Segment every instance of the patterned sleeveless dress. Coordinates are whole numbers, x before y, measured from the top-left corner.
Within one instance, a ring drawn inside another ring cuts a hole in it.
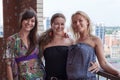
[[[7,42],[7,46],[6,53],[4,55],[4,59],[5,59],[10,62],[11,62],[11,64],[13,75],[14,80],[44,80],[45,70],[44,72],[44,67],[40,58],[39,53],[40,55],[39,50],[39,48],[36,44],[36,48],[32,51],[30,55],[26,56],[26,53],[28,49],[26,47],[21,39],[20,40],[19,33],[17,33],[13,35],[8,38]]]

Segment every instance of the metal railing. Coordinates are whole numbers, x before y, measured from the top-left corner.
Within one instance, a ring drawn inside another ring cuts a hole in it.
[[[96,80],[101,80],[100,77],[101,76],[105,78],[107,80],[120,80],[120,77],[116,76],[102,70],[101,70],[97,73],[97,77],[98,79]]]

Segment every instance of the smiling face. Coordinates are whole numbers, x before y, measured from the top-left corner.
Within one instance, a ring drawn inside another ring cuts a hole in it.
[[[54,34],[56,34],[60,35],[64,33],[65,23],[65,19],[61,17],[57,17],[56,19],[55,17],[53,24],[52,22],[51,27],[52,29]]]
[[[56,13],[52,16],[51,21],[50,25],[51,23],[51,28],[53,32],[53,35],[57,35],[62,36],[64,35],[65,21],[66,22],[65,16],[61,13]]]
[[[22,30],[30,32],[28,31],[30,31],[34,28],[35,24],[35,17],[31,17],[33,18],[24,19],[22,22]]]
[[[88,20],[86,18],[79,14],[77,14],[73,16],[72,19],[72,26],[74,30],[74,32],[77,32],[82,33],[87,31],[88,29]]]
[[[37,16],[35,11],[31,8],[29,9],[25,9],[20,15],[19,23],[20,29],[20,30],[30,32],[30,30],[32,34],[30,34],[31,36],[36,35],[37,29]]]
[[[73,31],[73,36],[74,34],[75,38],[79,38],[80,36],[81,35],[85,34],[89,35],[93,35],[91,34],[92,28],[92,24],[90,18],[85,12],[81,11],[78,11],[74,13],[71,18],[71,27]],[[82,33],[83,34],[81,34],[81,33]]]

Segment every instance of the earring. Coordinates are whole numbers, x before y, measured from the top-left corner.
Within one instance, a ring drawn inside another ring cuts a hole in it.
[[[53,37],[53,32],[52,31],[50,32],[49,33],[50,38],[52,35]]]

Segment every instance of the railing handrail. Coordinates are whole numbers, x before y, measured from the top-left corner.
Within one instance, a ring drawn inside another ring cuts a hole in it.
[[[97,74],[108,79],[115,80],[120,80],[120,76],[119,78],[116,74],[116,76],[107,72],[103,70],[100,70]]]

